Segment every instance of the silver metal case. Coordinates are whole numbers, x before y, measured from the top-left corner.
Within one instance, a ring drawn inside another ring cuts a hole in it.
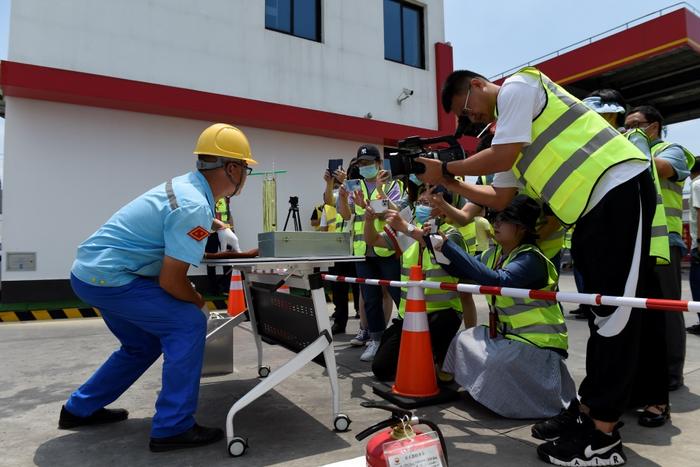
[[[286,258],[299,257],[343,256],[352,254],[351,236],[350,232],[267,232],[258,234],[259,256],[266,257]]]

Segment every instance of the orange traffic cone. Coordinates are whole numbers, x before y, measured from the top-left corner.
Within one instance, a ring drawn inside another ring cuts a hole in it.
[[[239,315],[247,310],[243,286],[242,277],[240,271],[232,269],[231,274],[231,279],[228,300],[228,314],[232,317]]]
[[[393,393],[402,396],[416,398],[437,396],[440,392],[437,383],[433,358],[429,328],[423,289],[419,286],[409,286],[408,289],[395,384],[392,388]],[[410,268],[409,281],[423,281],[423,274],[420,266],[415,265]]]

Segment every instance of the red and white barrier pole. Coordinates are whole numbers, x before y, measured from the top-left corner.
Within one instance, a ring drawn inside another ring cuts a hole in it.
[[[485,286],[473,284],[464,284],[442,283],[426,281],[392,281],[380,279],[368,279],[322,274],[322,278],[328,281],[354,283],[379,286],[404,287],[411,285],[418,285],[424,288],[449,290],[480,295],[497,295],[518,298],[525,298],[592,305],[592,306],[607,305],[616,307],[623,306],[637,308],[679,312],[687,311],[700,313],[700,302],[696,301],[662,299],[648,298],[607,296],[598,294],[587,294],[572,292],[561,292],[489,286]]]

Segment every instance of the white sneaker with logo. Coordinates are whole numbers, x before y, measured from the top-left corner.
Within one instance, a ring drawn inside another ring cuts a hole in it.
[[[373,360],[378,350],[380,345],[380,341],[374,340],[370,340],[364,352],[360,357],[361,361],[369,362]]]

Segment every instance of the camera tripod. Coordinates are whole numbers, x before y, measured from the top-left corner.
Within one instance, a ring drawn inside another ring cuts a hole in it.
[[[302,230],[301,225],[298,202],[298,197],[292,196],[289,200],[290,205],[284,226],[283,231],[286,231],[290,219],[290,215],[293,219],[294,225],[294,231],[298,232]]]

